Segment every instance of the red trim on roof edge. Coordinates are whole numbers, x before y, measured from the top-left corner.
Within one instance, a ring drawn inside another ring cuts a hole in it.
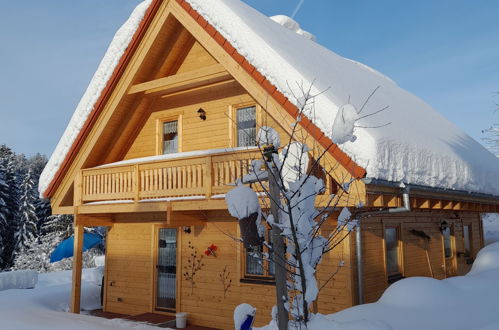
[[[121,77],[131,58],[152,20],[158,10],[162,0],[153,0],[153,2],[147,10],[143,19],[124,53],[96,103],[94,107],[65,158],[48,187],[43,193],[43,196],[47,198],[51,198],[60,182],[64,173],[66,172],[69,166],[76,156],[90,130],[102,111],[111,93]]]
[[[51,198],[69,166],[76,156],[91,128],[99,116],[103,109],[105,104],[122,75],[138,45],[158,10],[162,0],[153,0],[153,2],[146,12],[143,19],[124,53],[96,103],[93,109],[72,145],[63,162],[57,171],[48,187],[43,193],[44,198]],[[245,69],[256,82],[269,91],[271,95],[295,120],[299,111],[297,107],[290,102],[274,85],[267,81],[264,76],[260,74],[256,68],[252,65],[226,40],[222,37],[225,41],[221,43],[215,39],[216,36],[221,39],[217,30],[199,14],[196,16],[196,11],[184,0],[176,0],[197,23],[214,38],[233,59],[240,64],[244,63]],[[358,165],[335,144],[326,136],[322,136],[318,142],[325,148],[332,148],[328,151],[356,178],[363,178],[366,174],[366,170]],[[310,132],[314,137],[319,135],[316,131],[323,132],[309,120],[306,130]]]

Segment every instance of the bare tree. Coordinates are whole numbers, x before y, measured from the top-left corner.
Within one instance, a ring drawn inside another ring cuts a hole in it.
[[[273,128],[266,126],[260,127],[257,138],[261,159],[254,160],[246,175],[236,181],[236,187],[227,194],[226,201],[231,215],[239,219],[243,234],[243,240],[246,247],[259,242],[268,248],[269,254],[255,252],[254,256],[262,262],[269,261],[275,265],[277,312],[272,312],[278,322],[279,329],[287,329],[289,312],[294,327],[306,327],[311,317],[311,308],[319,292],[343,266],[343,261],[338,265],[338,269],[320,288],[317,283],[315,274],[323,255],[337,248],[355,227],[358,223],[352,216],[346,205],[354,205],[359,199],[354,178],[338,170],[341,165],[329,156],[330,150],[335,147],[335,143],[325,146],[318,145],[299,124],[302,117],[314,117],[314,100],[317,95],[311,95],[311,88],[301,90],[302,96],[295,101],[300,106],[296,122],[291,125],[291,131],[286,142],[282,148],[279,135]],[[353,131],[362,111],[375,90],[358,111],[352,104],[347,104],[340,108],[333,124],[336,131],[333,135],[340,143],[356,140]],[[331,219],[330,213],[342,209],[333,230],[325,236],[321,228]],[[250,232],[259,234],[260,239],[248,237],[242,224],[253,221],[254,229]],[[272,235],[264,235],[265,229],[259,221],[265,222],[267,228],[271,229]],[[263,198],[258,198],[256,190],[263,193]],[[385,108],[361,117],[369,116],[384,110]],[[251,183],[251,188],[244,185]],[[279,276],[280,271],[284,278]]]

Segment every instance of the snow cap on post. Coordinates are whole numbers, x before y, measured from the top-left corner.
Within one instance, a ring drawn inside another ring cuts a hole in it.
[[[238,219],[244,246],[245,248],[249,248],[262,245],[264,233],[263,223],[261,225],[261,210],[257,195],[251,188],[245,186],[238,180],[236,183],[236,187],[228,192],[226,196],[226,202],[230,214]]]
[[[240,220],[249,216],[254,213],[260,213],[260,205],[256,193],[250,188],[244,185],[238,180],[236,183],[236,187],[227,193],[225,199],[227,205],[229,213],[234,217]]]

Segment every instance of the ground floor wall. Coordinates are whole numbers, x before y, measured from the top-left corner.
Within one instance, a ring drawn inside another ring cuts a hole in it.
[[[221,213],[217,216],[207,219],[205,225],[190,226],[191,233],[184,232],[183,228],[178,228],[177,247],[177,294],[176,311],[188,312],[188,322],[199,325],[233,330],[233,312],[235,307],[242,303],[248,303],[257,308],[256,327],[270,322],[271,307],[275,305],[275,286],[271,283],[248,280],[244,273],[244,252],[241,244],[234,239],[239,236],[238,223],[227,214]],[[148,222],[144,223],[115,223],[109,230],[107,238],[105,302],[104,307],[106,311],[115,313],[136,314],[148,312],[157,312],[155,304],[157,245],[157,230],[169,226],[159,222]],[[325,255],[317,274],[318,284],[322,289],[316,306],[321,313],[331,313],[353,305],[351,273],[350,237],[346,237],[334,251]],[[189,280],[186,275],[193,260],[194,251],[198,256],[203,255],[200,268],[194,276],[193,281]],[[332,220],[323,229],[325,235],[336,228],[336,223]],[[204,255],[210,245],[216,245],[216,255]]]
[[[392,233],[398,233],[398,261],[399,274],[395,278],[418,276],[425,276],[440,279],[452,276],[465,274],[470,269],[470,264],[483,244],[480,214],[471,212],[440,212],[420,211],[416,212],[374,216],[362,220],[362,228],[364,283],[364,302],[375,302],[390,284],[390,275],[387,269],[387,228],[393,228]],[[447,230],[450,234],[450,250],[445,253],[443,231]],[[462,229],[466,227],[469,237],[471,251],[470,255],[465,253],[465,234]]]

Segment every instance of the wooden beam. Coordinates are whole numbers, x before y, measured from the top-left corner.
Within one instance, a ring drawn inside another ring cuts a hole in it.
[[[82,257],[83,239],[84,227],[81,225],[74,225],[74,254],[73,258],[72,281],[71,306],[71,312],[78,314],[80,313],[81,282],[82,272]],[[75,215],[76,219],[79,215]]]
[[[169,93],[185,90],[232,79],[231,75],[229,74],[221,64],[216,64],[207,67],[158,79],[134,85],[130,87],[128,94],[133,94],[143,92],[147,94],[158,93],[158,92]]]
[[[78,214],[76,218],[75,219],[75,225],[78,225],[86,227],[96,227],[101,226],[105,227],[114,225],[112,217],[109,215],[91,215],[93,216],[88,215]]]
[[[189,213],[181,212],[172,212],[168,218],[167,221],[168,226],[175,227],[192,226],[196,226],[200,225],[202,226],[206,225],[206,218],[204,214],[200,212]]]

